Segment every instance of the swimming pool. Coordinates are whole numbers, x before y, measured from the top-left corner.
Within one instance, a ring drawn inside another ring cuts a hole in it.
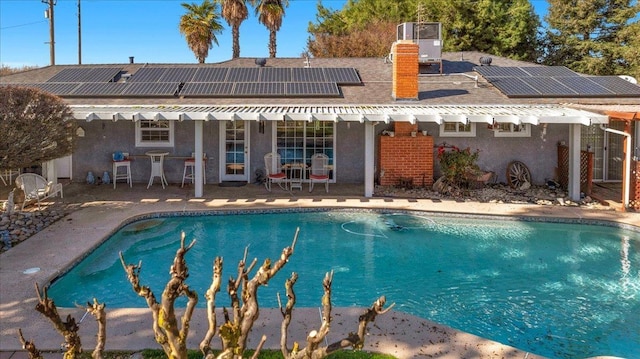
[[[249,258],[278,258],[283,247],[290,244],[296,227],[300,227],[300,235],[295,252],[287,266],[260,291],[260,302],[263,307],[277,307],[276,292],[283,293],[284,279],[294,270],[300,277],[296,286],[298,307],[318,307],[322,293],[321,282],[325,272],[334,269],[333,306],[368,306],[373,299],[384,294],[396,309],[540,355],[566,358],[612,355],[631,358],[640,356],[640,240],[638,232],[605,226],[517,221],[506,218],[495,221],[417,213],[391,213],[372,211],[316,211],[146,218],[126,225],[51,286],[49,294],[59,306],[69,306],[96,298],[111,308],[145,306],[145,302],[133,293],[119,261],[118,252],[122,251],[127,261],[134,264],[142,260],[141,280],[159,295],[168,277],[168,269],[178,246],[181,231],[198,242],[186,256],[190,274],[187,283],[202,294],[210,283],[212,261],[218,254],[225,258],[224,276],[235,275],[237,262],[249,245]],[[217,298],[218,306],[229,306],[223,291]]]

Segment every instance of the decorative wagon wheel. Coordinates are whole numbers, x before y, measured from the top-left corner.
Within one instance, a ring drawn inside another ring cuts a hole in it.
[[[531,184],[531,175],[529,170],[525,164],[519,161],[513,161],[508,164],[506,173],[506,177],[510,187],[518,189],[526,182]]]

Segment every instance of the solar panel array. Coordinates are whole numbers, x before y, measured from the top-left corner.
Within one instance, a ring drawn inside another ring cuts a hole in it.
[[[75,97],[125,96],[156,97],[181,96],[202,97],[333,97],[341,96],[340,85],[361,85],[361,80],[355,68],[287,68],[265,67],[199,67],[145,66],[128,75],[121,67],[76,67],[63,69],[44,83],[20,84],[24,86],[39,88],[57,95]]]
[[[512,67],[479,66],[474,69],[508,97],[538,98],[547,97],[640,97],[640,86],[636,85],[617,76],[583,76],[563,66]]]

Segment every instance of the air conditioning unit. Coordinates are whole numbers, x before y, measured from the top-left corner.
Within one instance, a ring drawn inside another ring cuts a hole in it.
[[[430,63],[440,61],[442,50],[442,27],[441,23],[436,23],[422,22],[418,23],[412,22],[409,22],[398,25],[397,36],[397,40],[410,40],[419,45],[419,62],[428,62]]]

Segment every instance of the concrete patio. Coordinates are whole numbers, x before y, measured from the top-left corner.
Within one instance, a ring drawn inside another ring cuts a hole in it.
[[[345,184],[331,185],[328,195],[320,185],[310,194],[306,185],[303,191],[286,191],[277,187],[269,194],[262,185],[250,184],[239,187],[222,187],[218,185],[205,185],[203,198],[193,198],[193,187],[171,184],[165,189],[156,184],[147,190],[146,184],[134,184],[133,189],[120,183],[114,191],[113,185],[88,185],[81,183],[71,183],[64,186],[64,199],[56,198],[51,205],[70,209],[70,214],[0,256],[0,359],[26,359],[26,353],[21,351],[17,330],[21,328],[26,338],[34,341],[40,350],[57,350],[63,339],[42,316],[33,309],[36,302],[34,283],[45,285],[99,243],[129,218],[149,213],[168,211],[172,212],[232,209],[295,208],[322,207],[380,208],[404,210],[433,211],[462,214],[480,214],[604,220],[640,226],[640,215],[633,213],[585,209],[580,207],[542,206],[527,204],[500,204],[405,198],[363,198],[363,186]],[[390,311],[370,326],[365,349],[392,354],[400,358],[434,357],[445,358],[537,358],[533,354],[465,333],[396,311]],[[154,343],[150,323],[151,317],[147,309],[109,309],[107,302],[108,313],[106,350],[136,350],[159,347]],[[266,348],[278,348],[281,317],[277,309],[262,309],[259,322],[255,325],[249,346],[253,347],[261,334],[267,334]],[[333,308],[334,322],[327,341],[332,342],[355,330],[360,308]],[[305,334],[319,326],[317,308],[295,310],[289,343],[295,341],[304,342]],[[205,310],[197,309],[192,322],[189,347],[196,348],[206,328]],[[79,326],[85,350],[91,350],[95,344],[96,323],[90,316]],[[72,314],[78,320],[82,317],[84,309],[67,308],[60,312]],[[6,198],[7,187],[0,187],[0,198]],[[25,269],[40,268],[36,273],[26,274]],[[50,357],[60,357],[60,353],[52,353]],[[82,303],[90,299],[78,298]]]

